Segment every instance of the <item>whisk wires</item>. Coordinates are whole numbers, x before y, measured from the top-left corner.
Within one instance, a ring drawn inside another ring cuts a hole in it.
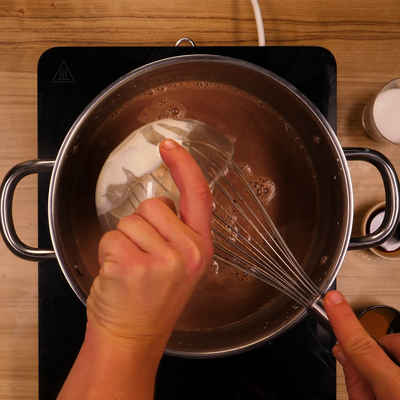
[[[236,163],[232,160],[229,167],[230,179],[226,175],[221,177],[215,184],[213,195],[214,202],[213,219],[213,234],[215,251],[214,258],[266,282],[288,295],[305,308],[309,308],[321,295],[319,290],[306,274],[293,255],[278,231],[257,195]]]
[[[322,295],[317,286],[312,282],[291,252],[266,210],[259,198],[237,164],[231,158],[225,171],[220,171],[221,160],[225,155],[215,147],[209,144],[202,143],[193,146],[191,150],[206,176],[210,176],[209,181],[214,181],[213,196],[214,201],[212,224],[214,251],[214,259],[236,268],[269,284],[286,294],[296,301],[302,306],[309,309]],[[218,179],[211,179],[218,175]]]

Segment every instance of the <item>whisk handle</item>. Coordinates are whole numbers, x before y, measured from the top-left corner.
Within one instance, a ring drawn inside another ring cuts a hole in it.
[[[336,337],[329,320],[326,313],[324,306],[324,296],[321,296],[308,310],[309,315],[313,317],[317,323],[321,326],[330,334],[335,338]],[[385,346],[380,343],[377,339],[370,335],[375,341],[378,345],[393,362],[398,366],[400,366],[399,361],[387,350]]]
[[[333,330],[330,322],[327,315],[324,307],[324,303],[323,296],[321,296],[308,310],[309,315],[314,318],[315,321],[321,326],[330,334],[335,338],[336,338],[335,334]]]

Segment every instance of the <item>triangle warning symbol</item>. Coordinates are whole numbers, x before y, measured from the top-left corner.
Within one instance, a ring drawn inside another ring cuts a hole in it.
[[[52,83],[75,83],[75,81],[64,60],[62,62],[55,75],[52,81]]]

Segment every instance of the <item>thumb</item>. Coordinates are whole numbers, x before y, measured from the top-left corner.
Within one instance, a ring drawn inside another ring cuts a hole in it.
[[[181,194],[179,206],[181,219],[187,226],[197,233],[211,241],[211,227],[212,201],[211,192],[207,182],[201,169],[191,154],[176,142],[172,140],[164,140],[160,145],[160,153],[166,165],[170,168],[170,172],[173,179]]]
[[[397,396],[399,387],[400,369],[392,362],[378,345],[364,329],[358,320],[347,301],[339,291],[332,291],[326,294],[324,303],[326,311],[342,350],[346,358],[358,372],[371,386],[377,398],[392,399],[396,398],[391,390],[396,390]]]

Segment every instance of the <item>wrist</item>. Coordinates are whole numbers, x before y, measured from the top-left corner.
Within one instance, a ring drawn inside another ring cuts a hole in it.
[[[119,360],[123,360],[127,363],[131,362],[142,363],[149,367],[154,365],[156,370],[164,352],[165,346],[162,339],[158,338],[138,336],[136,337],[126,337],[117,335],[105,329],[100,328],[89,322],[87,324],[84,343],[92,349],[91,350],[104,357],[111,358],[115,358]]]
[[[149,350],[147,345],[135,343],[131,341],[100,334],[88,323],[84,342],[72,369],[59,395],[58,400],[76,400],[80,399],[107,400],[111,398],[130,399],[134,397],[138,400],[153,400],[155,380],[159,362],[163,352],[159,350]]]

